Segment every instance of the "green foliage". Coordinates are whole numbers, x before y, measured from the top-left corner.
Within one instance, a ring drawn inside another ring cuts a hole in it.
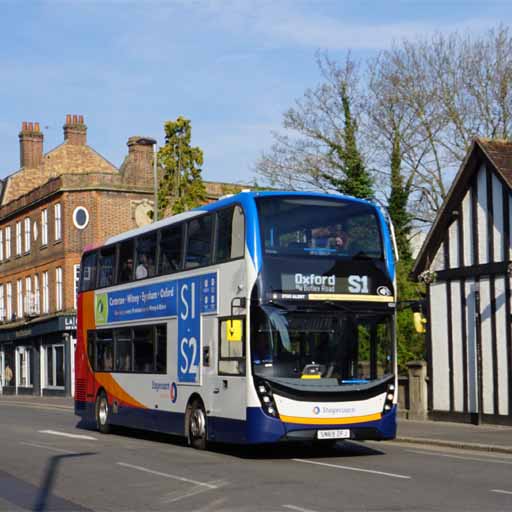
[[[352,115],[351,110],[351,99],[348,93],[346,84],[342,83],[340,87],[341,100],[343,109],[344,124],[343,135],[344,144],[331,144],[330,152],[336,153],[337,159],[342,163],[344,178],[335,177],[333,173],[323,173],[322,177],[340,192],[340,193],[360,198],[372,198],[374,194],[373,187],[373,181],[365,166],[362,156],[358,149],[356,137],[357,131],[357,124]]]
[[[413,311],[409,308],[400,310],[397,312],[397,356],[399,373],[407,373],[406,363],[412,360],[425,359],[426,355],[425,340],[425,334],[418,334],[415,330],[413,322]],[[413,264],[412,260],[402,260],[397,263],[397,273],[398,295],[399,301],[412,300],[418,300],[425,295],[425,291],[424,286],[409,279],[409,275]]]
[[[411,261],[412,255],[410,244],[411,216],[408,212],[407,208],[410,192],[409,187],[404,185],[403,178],[401,171],[402,156],[400,144],[400,134],[395,130],[393,134],[393,144],[390,163],[391,171],[390,190],[390,194],[388,202],[388,210],[394,226],[398,251],[400,259],[407,261]]]
[[[165,122],[165,145],[161,147],[158,153],[158,160],[161,170],[161,177],[158,196],[158,204],[159,218],[166,214],[177,214],[201,205],[206,202],[206,190],[201,175],[201,167],[203,163],[203,151],[198,147],[191,147],[191,121],[180,116],[174,121]]]

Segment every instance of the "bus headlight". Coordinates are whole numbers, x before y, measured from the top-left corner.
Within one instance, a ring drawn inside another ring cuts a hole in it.
[[[395,386],[394,384],[389,384],[387,389],[384,406],[383,411],[385,413],[389,412],[393,407],[394,394]]]
[[[270,387],[264,382],[256,384],[256,390],[264,411],[267,414],[278,419],[279,417],[277,410]]]

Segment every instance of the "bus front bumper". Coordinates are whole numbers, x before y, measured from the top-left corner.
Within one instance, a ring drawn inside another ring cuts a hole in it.
[[[247,408],[247,442],[252,444],[263,443],[271,443],[283,441],[310,441],[318,439],[318,430],[349,430],[349,436],[346,440],[387,440],[396,438],[396,404],[390,411],[382,415],[380,419],[366,422],[337,424],[311,424],[289,423],[265,414],[261,408]]]

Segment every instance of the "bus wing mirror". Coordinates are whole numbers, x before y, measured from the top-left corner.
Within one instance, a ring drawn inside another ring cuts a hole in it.
[[[239,319],[232,319],[226,321],[226,337],[227,341],[232,342],[241,342],[243,334],[242,329],[243,322]]]

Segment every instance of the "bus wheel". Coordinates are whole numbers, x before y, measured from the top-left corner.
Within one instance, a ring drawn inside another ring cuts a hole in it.
[[[190,407],[188,430],[188,441],[189,445],[196,449],[204,450],[206,448],[207,440],[207,425],[205,409],[203,405],[199,400],[195,400]]]
[[[98,395],[96,401],[96,421],[97,427],[100,432],[104,434],[110,433],[109,414],[109,406],[108,402],[107,397],[104,391],[101,391]]]

